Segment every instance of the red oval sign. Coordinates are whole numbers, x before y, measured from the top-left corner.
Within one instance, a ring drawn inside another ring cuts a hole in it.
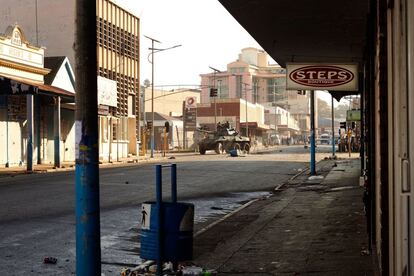
[[[339,67],[335,66],[328,66],[321,65],[317,66],[307,66],[296,69],[289,74],[289,78],[296,83],[307,86],[318,87],[332,87],[342,85],[350,82],[354,79],[354,75],[351,71],[344,68]]]

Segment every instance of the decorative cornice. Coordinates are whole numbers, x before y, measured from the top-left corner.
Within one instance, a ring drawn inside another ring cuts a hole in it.
[[[41,68],[29,65],[8,61],[0,58],[0,66],[8,67],[11,68],[28,72],[33,73],[39,74],[43,75],[43,76],[48,74],[51,70],[46,68]]]

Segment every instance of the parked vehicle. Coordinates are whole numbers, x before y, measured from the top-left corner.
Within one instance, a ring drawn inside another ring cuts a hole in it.
[[[331,135],[327,134],[321,134],[319,140],[319,144],[324,145],[322,144],[330,145],[332,141],[332,139]]]
[[[270,145],[280,145],[281,143],[281,139],[279,135],[277,134],[271,134],[270,137]]]
[[[232,128],[227,121],[226,123],[217,123],[217,131],[212,131],[200,129],[197,130],[205,134],[205,137],[198,143],[199,149],[200,154],[204,155],[207,150],[215,150],[216,154],[221,154],[229,151],[233,149],[243,150],[248,153],[251,147],[250,138],[243,136],[239,135],[237,131],[233,128]]]

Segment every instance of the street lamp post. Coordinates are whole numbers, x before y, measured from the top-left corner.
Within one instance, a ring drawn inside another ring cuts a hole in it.
[[[276,85],[274,81],[273,82],[273,97],[274,113],[274,121],[275,123],[274,128],[275,132],[275,136],[276,138],[277,130],[277,117],[276,112],[277,114],[277,108],[275,98],[276,92],[275,85]]]
[[[217,111],[216,100],[216,96],[213,97],[214,101],[214,121],[215,129],[217,132]],[[210,66],[208,67],[214,71],[213,76],[213,89],[215,89],[215,83],[216,73],[221,73],[221,71]]]
[[[151,132],[151,156],[149,157],[153,158],[154,156],[154,147],[155,143],[154,138],[154,132],[155,126],[154,121],[154,66],[154,54],[158,52],[168,50],[174,48],[182,46],[180,45],[176,45],[171,47],[165,48],[160,49],[154,48],[154,42],[161,43],[161,42],[153,38],[143,35],[147,38],[151,40],[152,46],[148,49],[152,52],[148,55],[151,55],[151,61],[148,61],[151,63],[152,67],[152,71],[151,90],[151,119],[152,123]]]

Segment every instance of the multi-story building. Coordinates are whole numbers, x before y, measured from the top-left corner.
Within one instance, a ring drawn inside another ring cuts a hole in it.
[[[97,10],[97,31],[98,75],[98,89],[100,140],[100,158],[105,160],[137,154],[137,137],[139,126],[138,114],[139,106],[139,18],[108,0],[96,0]],[[17,22],[26,30],[30,41],[35,41],[37,45],[44,45],[48,50],[48,54],[52,56],[67,56],[70,62],[74,64],[74,51],[73,47],[75,30],[75,1],[57,0],[44,0],[40,1],[28,0],[3,0],[0,21]],[[49,15],[53,10],[53,16]]]
[[[305,132],[310,130],[310,119],[309,96],[298,94],[297,91],[286,91],[286,73],[285,69],[276,64],[269,64],[268,54],[262,50],[254,48],[244,48],[239,55],[239,59],[228,64],[226,71],[216,71],[206,74],[201,74],[201,85],[202,89],[201,96],[201,103],[207,103],[213,100],[210,97],[210,88],[217,88],[217,98],[222,99],[228,98],[233,99],[242,98],[253,104],[258,103],[264,106],[268,113],[274,113],[274,107],[277,106],[284,108],[292,115],[293,119],[298,121],[301,130]],[[288,132],[294,131],[293,129]]]

